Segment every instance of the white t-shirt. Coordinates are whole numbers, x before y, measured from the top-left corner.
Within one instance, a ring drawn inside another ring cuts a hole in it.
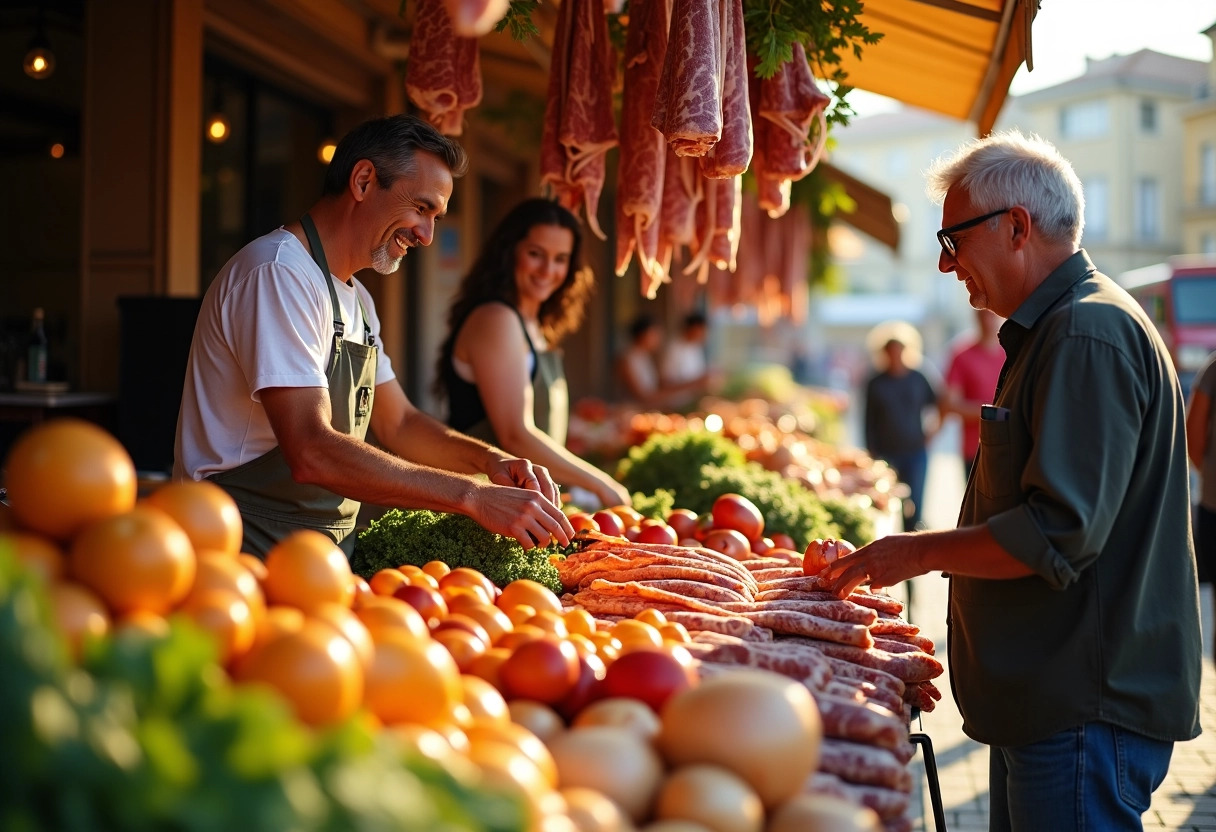
[[[664,354],[660,371],[661,376],[666,383],[674,385],[694,381],[706,375],[706,361],[703,345],[680,338],[670,344]]]
[[[201,479],[256,459],[276,447],[277,442],[260,401],[260,390],[272,387],[329,387],[326,375],[334,332],[332,302],[321,275],[307,249],[290,233],[281,228],[247,244],[223,268],[204,296],[190,350],[175,441],[174,479]],[[371,296],[357,279],[351,285],[330,275],[342,312],[345,340],[365,343],[361,300],[378,346],[380,326]],[[396,378],[389,359],[382,351],[377,356],[376,386]]]

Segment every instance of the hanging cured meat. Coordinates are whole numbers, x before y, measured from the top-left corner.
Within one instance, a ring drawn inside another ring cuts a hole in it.
[[[461,135],[464,112],[480,103],[482,96],[482,87],[478,44],[476,38],[456,36],[444,0],[418,0],[405,81],[406,91],[409,98],[442,133],[454,136]]]
[[[741,215],[741,233],[737,256],[737,267],[728,287],[718,286],[718,302],[747,304],[756,310],[758,321],[764,326],[782,317],[799,323],[805,314],[811,234],[806,208],[799,204],[780,219],[767,218],[756,197],[749,193],[743,196]],[[716,285],[711,271],[711,286]]]
[[[758,99],[755,103],[760,164],[756,170],[761,206],[774,217],[784,214],[789,207],[789,183],[805,176],[815,167],[822,153],[827,135],[825,111],[830,99],[819,90],[812,75],[802,45],[795,44],[792,59],[782,65],[774,76],[760,81]],[[813,142],[810,136],[813,125],[817,130]]]
[[[721,44],[721,122],[722,126],[720,139],[700,161],[700,170],[704,176],[716,179],[725,179],[741,175],[749,166],[753,151],[752,118],[749,103],[748,74],[742,0],[721,0],[719,9]]]
[[[674,0],[669,42],[652,115],[652,125],[666,136],[668,143],[678,156],[704,156],[722,136],[722,90],[723,66],[720,0]]]
[[[698,203],[696,214],[695,244],[696,252],[685,269],[686,274],[697,274],[698,282],[705,283],[708,278],[710,265],[734,272],[740,233],[741,177],[734,177],[730,179],[703,179],[704,198]]]
[[[598,203],[605,177],[605,153],[617,144],[617,133],[613,117],[610,82],[614,69],[605,16],[603,0],[565,0],[560,4],[554,37],[540,161],[542,186],[548,186],[560,203],[576,213],[580,206],[585,206],[588,225],[599,238],[605,239],[597,218]]]
[[[671,0],[631,0],[624,56],[624,81],[617,194],[617,242],[616,273],[623,276],[635,249],[638,255],[643,294],[651,299],[667,275],[659,262],[659,214],[663,200],[664,170],[668,151],[663,135],[649,123],[667,45]]]
[[[444,0],[452,23],[453,30],[459,37],[475,38],[489,33],[508,10],[509,0]]]

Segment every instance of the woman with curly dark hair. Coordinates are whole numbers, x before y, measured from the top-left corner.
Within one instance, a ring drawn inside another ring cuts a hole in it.
[[[559,341],[580,325],[595,281],[590,271],[580,267],[581,230],[575,216],[554,202],[535,197],[517,204],[491,233],[470,271],[464,276],[449,314],[448,333],[440,351],[435,384],[436,393],[449,401],[448,425],[547,468],[555,482],[589,491],[606,507],[630,503],[628,491],[610,476],[570,452],[565,446],[569,402]]]

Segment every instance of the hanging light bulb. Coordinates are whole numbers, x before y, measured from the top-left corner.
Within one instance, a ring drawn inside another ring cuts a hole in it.
[[[228,139],[231,133],[231,127],[229,122],[222,112],[215,112],[209,118],[206,127],[206,135],[209,140],[216,144],[222,144]]]
[[[31,41],[23,62],[23,68],[27,76],[36,80],[46,79],[52,75],[56,64],[55,57],[45,32],[43,7],[41,3],[38,8],[37,26],[35,34]]]
[[[65,146],[59,142],[54,142],[49,149],[49,155],[55,159],[60,159],[64,157],[65,153]]]
[[[334,139],[330,138],[325,138],[320,144],[318,150],[318,160],[327,165],[331,162],[336,149],[336,143]]]

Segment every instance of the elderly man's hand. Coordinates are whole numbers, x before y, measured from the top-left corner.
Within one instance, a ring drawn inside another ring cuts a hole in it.
[[[842,555],[818,574],[832,585],[832,590],[839,598],[847,598],[859,585],[868,584],[874,591],[900,583],[924,573],[920,563],[921,546],[917,534],[897,534],[881,538],[849,554]]]
[[[560,507],[560,498],[558,486],[552,479],[545,466],[535,465],[527,459],[503,455],[492,463],[486,472],[493,483],[500,485],[517,487],[535,491],[545,497],[556,506]]]

